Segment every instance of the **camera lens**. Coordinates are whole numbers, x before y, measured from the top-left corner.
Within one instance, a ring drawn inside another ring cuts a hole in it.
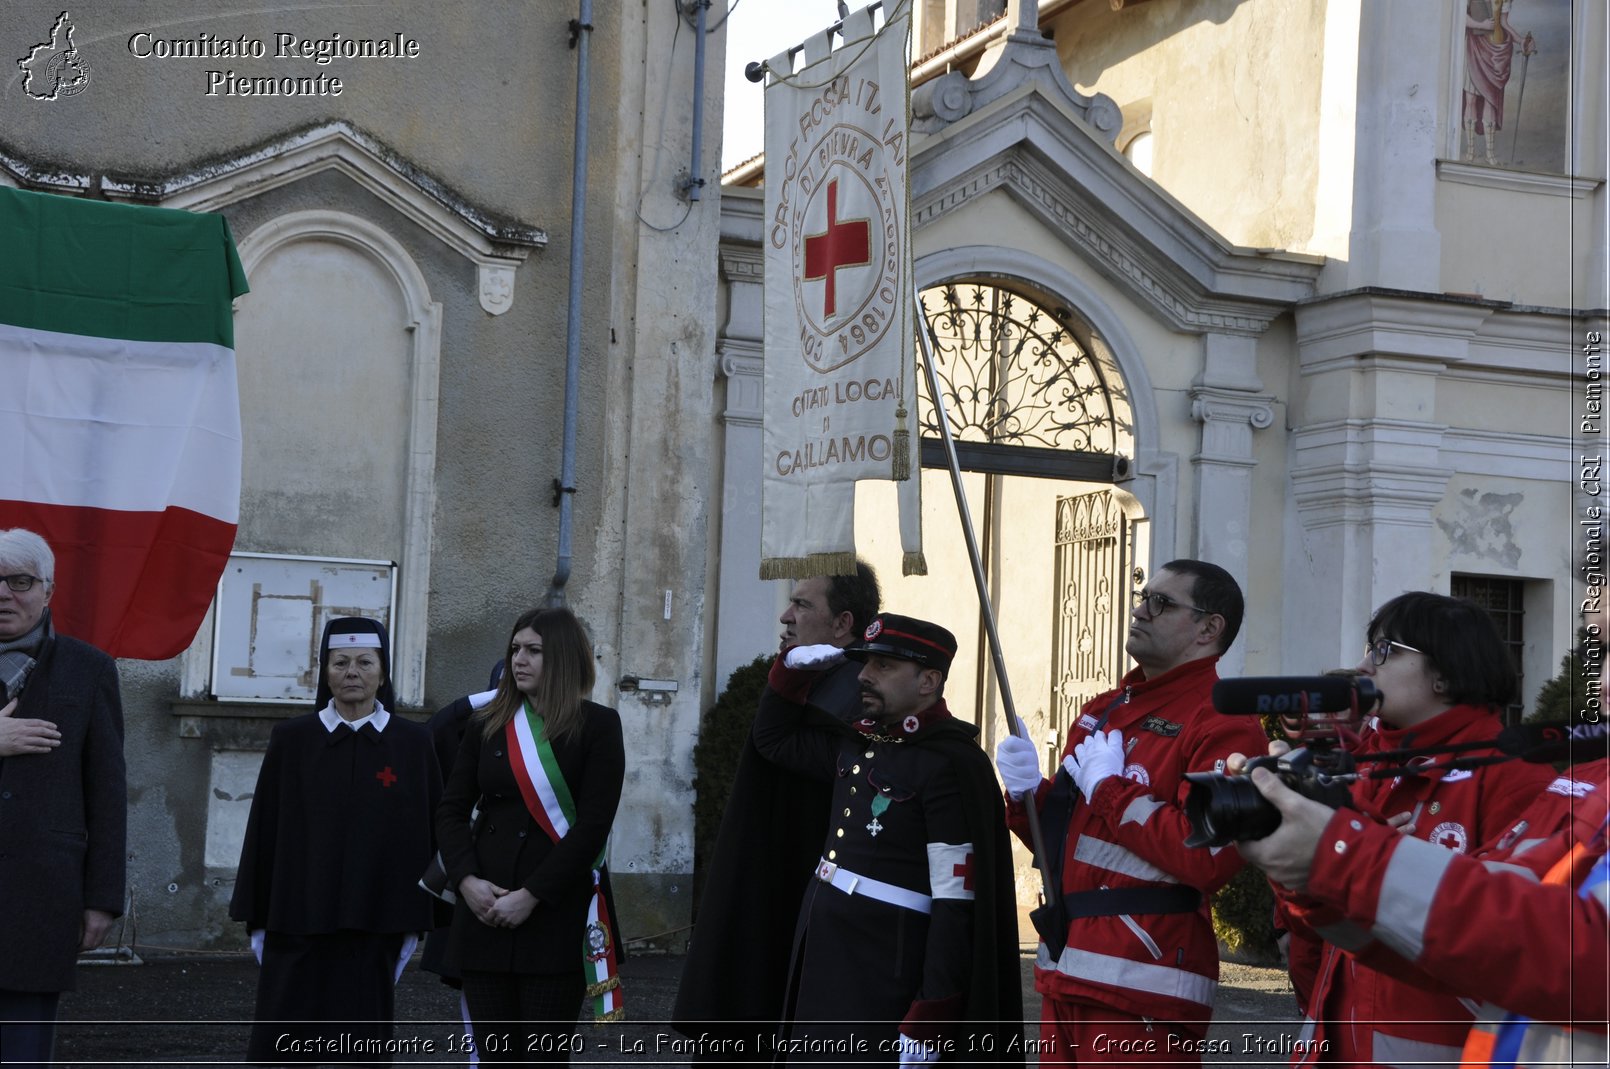
[[[1235,842],[1259,839],[1269,835],[1280,825],[1280,812],[1265,799],[1246,776],[1231,777],[1212,772],[1186,774],[1191,785],[1185,804],[1186,814],[1193,832],[1184,843],[1190,847],[1221,847]]]

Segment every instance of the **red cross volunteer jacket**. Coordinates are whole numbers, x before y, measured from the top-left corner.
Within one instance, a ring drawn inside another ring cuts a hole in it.
[[[1306,1024],[1300,1036],[1307,1063],[1325,1060],[1384,1065],[1457,1060],[1473,1018],[1474,1003],[1461,997],[1464,993],[1411,974],[1407,979],[1375,967],[1371,934],[1302,898],[1282,895],[1281,911],[1292,933],[1290,956],[1293,981],[1299,993],[1308,991]],[[1554,775],[1550,767],[1512,762],[1459,771],[1437,771],[1355,782],[1353,793],[1357,824],[1412,812],[1415,837],[1458,853],[1468,853],[1509,831]],[[1379,751],[1493,740],[1502,726],[1498,714],[1484,707],[1458,705],[1410,729],[1381,726],[1366,734],[1356,754],[1360,759]],[[1497,754],[1496,749],[1475,749],[1461,757]]]
[[[1183,805],[1189,787],[1185,773],[1221,771],[1230,753],[1262,754],[1268,745],[1257,718],[1217,714],[1209,700],[1218,658],[1194,660],[1154,679],[1143,679],[1138,669],[1125,676],[1121,687],[1088,701],[1066,740],[1065,756],[1106,717],[1105,730],[1121,730],[1127,753],[1124,776],[1104,779],[1090,799],[1074,798],[1061,852],[1060,882],[1065,902],[1078,902],[1074,912],[1094,913],[1069,920],[1066,945],[1055,958],[1042,942],[1035,967],[1035,987],[1044,997],[1096,1005],[1126,1014],[1177,1021],[1195,1035],[1205,1034],[1217,986],[1219,957],[1207,898],[1241,868],[1242,860],[1234,848],[1192,849],[1182,845],[1190,830]],[[1009,798],[1008,825],[1027,842],[1026,813]],[[1174,898],[1195,902],[1179,912],[1155,912],[1150,908]],[[1054,781],[1045,782],[1035,798],[1044,814]]]

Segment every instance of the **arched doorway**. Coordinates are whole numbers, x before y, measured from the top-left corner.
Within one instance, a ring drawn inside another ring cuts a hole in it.
[[[1111,686],[1123,669],[1123,624],[1130,589],[1144,579],[1145,523],[1138,501],[1113,483],[1127,474],[1134,449],[1133,414],[1124,380],[1101,337],[1067,303],[1025,279],[972,275],[945,280],[921,291],[922,311],[933,332],[935,370],[959,461],[1018,710],[1038,738],[1060,739],[1084,698]],[[858,543],[879,570],[890,609],[939,620],[956,632],[961,649],[946,692],[957,714],[978,721],[987,747],[1005,728],[933,403],[925,376],[919,371],[924,541],[930,576],[904,580],[891,562],[893,488],[864,482],[858,490]]]

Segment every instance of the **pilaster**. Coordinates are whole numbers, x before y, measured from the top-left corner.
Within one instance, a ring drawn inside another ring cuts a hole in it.
[[[1201,448],[1191,459],[1195,482],[1196,511],[1193,552],[1196,557],[1224,567],[1245,590],[1250,576],[1249,540],[1252,518],[1253,432],[1273,425],[1272,398],[1214,386],[1195,386],[1190,390],[1192,418],[1201,424]],[[1244,643],[1239,643],[1224,656],[1220,671],[1226,675],[1240,674],[1245,660]]]

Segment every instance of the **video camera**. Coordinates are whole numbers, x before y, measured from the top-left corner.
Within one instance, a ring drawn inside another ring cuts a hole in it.
[[[1504,727],[1491,739],[1372,753],[1358,762],[1351,753],[1358,741],[1357,728],[1384,700],[1370,679],[1350,669],[1315,677],[1252,677],[1218,681],[1211,692],[1214,709],[1221,714],[1276,716],[1284,735],[1299,747],[1279,757],[1261,756],[1248,761],[1248,769],[1267,767],[1299,794],[1335,809],[1348,805],[1352,781],[1467,769],[1519,759],[1531,763],[1596,761],[1610,755],[1610,720],[1533,722]],[[1249,775],[1230,776],[1219,773],[1190,773],[1185,811],[1192,830],[1184,845],[1217,847],[1266,837],[1280,825],[1281,813],[1251,784]],[[1490,752],[1428,764],[1425,760],[1474,750]],[[1357,771],[1357,764],[1370,764],[1369,771]]]
[[[1297,793],[1335,809],[1348,804],[1355,765],[1350,749],[1357,741],[1357,727],[1380,705],[1382,696],[1369,678],[1349,671],[1317,677],[1255,677],[1221,680],[1213,686],[1212,703],[1220,714],[1275,716],[1285,736],[1299,747],[1281,756],[1257,756],[1248,762],[1248,775],[1227,775],[1215,772],[1190,773],[1185,776],[1191,785],[1184,807],[1192,830],[1184,845],[1216,847],[1267,837],[1281,824],[1281,814],[1249,781],[1251,768],[1268,768]]]

